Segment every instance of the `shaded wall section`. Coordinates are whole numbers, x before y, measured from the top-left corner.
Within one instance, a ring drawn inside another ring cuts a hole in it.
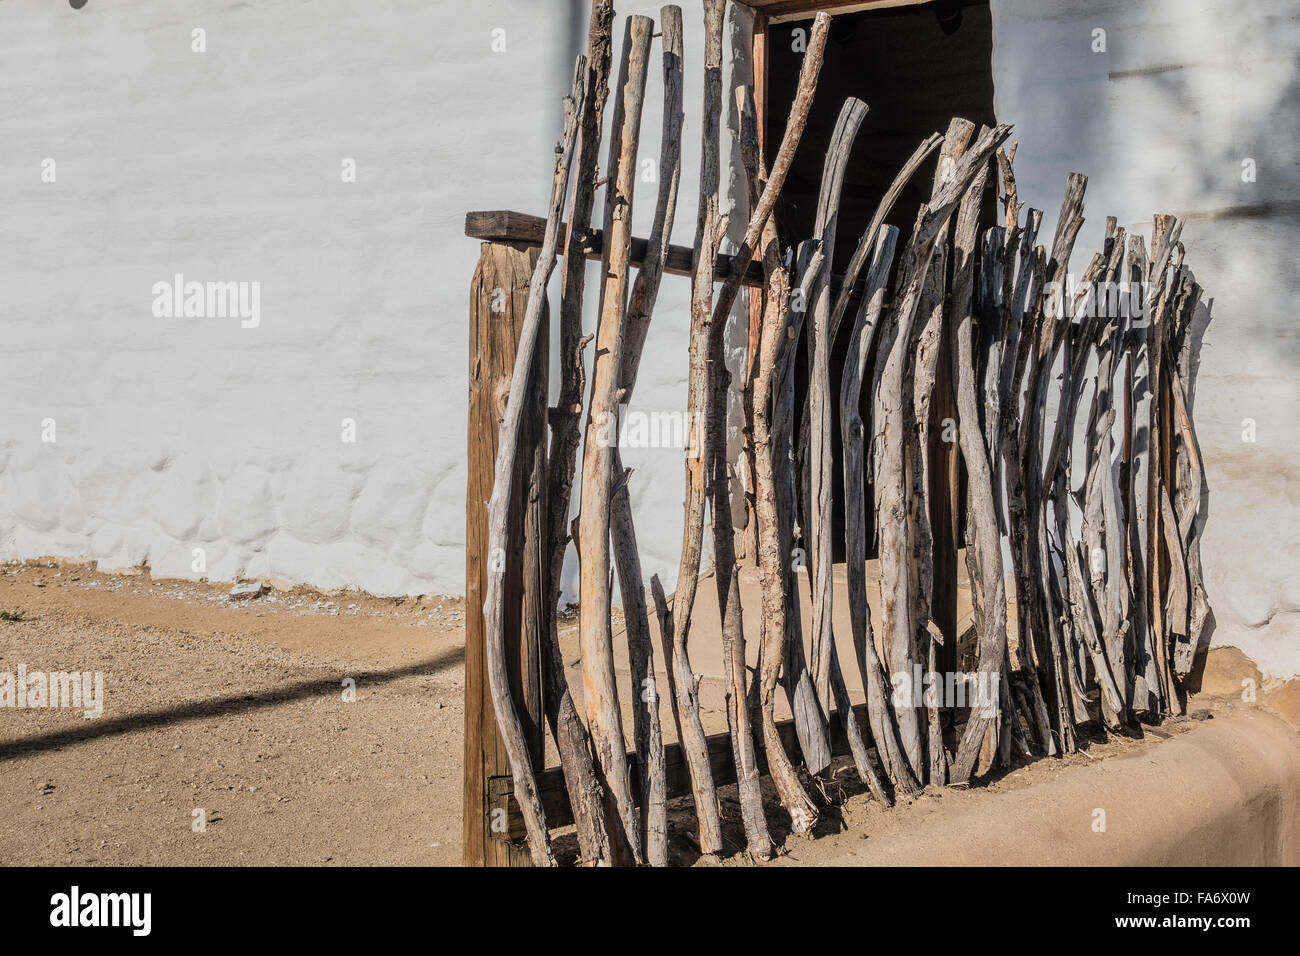
[[[1021,145],[1015,162],[1022,200],[1045,209],[1044,228],[1051,235],[1067,172],[1078,169],[1090,176],[1076,272],[1100,243],[1106,215],[1148,236],[1154,212],[1183,215],[1187,261],[1205,290],[1210,314],[1195,382],[1195,415],[1211,494],[1201,553],[1217,625],[1212,642],[1238,644],[1269,674],[1283,678],[1300,672],[1300,464],[1300,330],[1294,316],[1300,285],[1300,169],[1298,165],[1300,12],[1288,0],[1149,0],[1141,3],[1056,0],[993,0],[995,106],[1000,121],[1015,123]]]

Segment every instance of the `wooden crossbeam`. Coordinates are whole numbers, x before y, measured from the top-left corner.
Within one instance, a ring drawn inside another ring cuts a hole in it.
[[[472,211],[466,214],[465,236],[487,242],[505,242],[540,247],[545,229],[545,219],[527,214],[506,210]],[[665,271],[671,274],[691,276],[693,249],[684,246],[669,245]],[[601,259],[604,238],[600,230],[594,229],[589,232],[582,246],[587,259]],[[753,287],[761,287],[763,280],[761,264],[751,260],[742,284]],[[644,261],[648,240],[634,237],[631,242],[631,263],[639,267]],[[731,272],[733,256],[719,255],[714,276],[721,282]]]
[[[559,768],[550,768],[537,773],[536,780],[548,827],[553,829],[571,824],[573,819],[562,772]],[[729,733],[724,732],[706,737],[709,762],[715,785],[719,787],[736,781]],[[691,793],[689,771],[679,744],[671,744],[664,747],[667,794],[669,799]],[[522,837],[524,830],[518,807],[513,798],[512,777],[506,775],[492,777],[488,782],[494,804],[500,806],[503,800],[507,806],[510,835]],[[841,756],[850,753],[847,739],[836,711],[828,717],[832,755]],[[797,760],[799,752],[794,720],[777,721],[777,729],[787,753]],[[629,751],[627,759],[632,768],[631,776],[634,796],[639,807],[642,796],[637,785],[636,754]],[[854,705],[855,716],[864,728],[867,723],[866,704]],[[761,751],[758,756],[760,774],[767,776],[767,767]],[[874,748],[869,748],[874,757]]]
[[[479,241],[513,244],[529,247],[540,247],[546,220],[529,214],[506,210],[474,211],[466,213],[465,236]],[[685,246],[670,245],[664,272],[690,277],[693,250]],[[587,259],[600,260],[602,253],[604,239],[600,230],[592,229],[582,246]],[[756,259],[750,263],[742,282],[743,286],[761,288],[763,284],[761,265]],[[644,261],[647,239],[633,237],[630,263],[639,267]],[[719,254],[715,271],[715,281],[724,281],[732,267],[733,256]],[[843,278],[842,274],[834,273],[829,277],[832,293],[838,292]],[[560,252],[565,252],[562,244]]]

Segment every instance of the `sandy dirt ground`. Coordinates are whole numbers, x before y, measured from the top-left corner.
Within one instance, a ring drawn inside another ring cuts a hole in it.
[[[0,578],[0,609],[25,611],[23,622],[0,622],[0,669],[103,671],[104,714],[88,720],[80,710],[0,709],[0,864],[208,865],[213,864],[458,864],[460,860],[460,784],[463,712],[463,611],[455,601],[382,600],[294,591],[233,605],[225,596],[230,587],[102,575],[83,568],[6,567]],[[195,809],[206,814],[206,832],[194,832]],[[355,680],[355,702],[346,702],[343,682]]]
[[[80,565],[30,562],[0,567],[0,611],[21,612],[17,621],[0,620],[0,672],[101,671],[104,679],[104,713],[89,719],[78,709],[0,709],[0,864],[202,865],[323,864],[447,865],[460,863],[464,608],[458,598],[385,599],[298,589],[235,603],[228,598],[229,586],[102,574]],[[835,804],[823,812],[816,840],[789,839],[773,794],[768,802],[770,826],[790,862],[826,863],[860,855],[852,840],[923,825],[927,816],[1007,788],[1019,788],[1181,733],[1194,722],[1181,720],[1138,740],[1113,737],[1067,759],[1037,761],[971,790],[934,790],[888,812],[870,800],[845,759],[825,790]],[[746,865],[734,786],[721,792],[730,857],[702,862],[688,834],[694,827],[689,798],[672,802],[672,860],[677,864]],[[725,730],[722,694],[708,626],[701,624],[695,664],[705,675],[701,692],[708,732]],[[581,688],[574,622],[566,622],[561,633],[573,687]],[[710,621],[711,585],[702,581],[696,619]],[[571,832],[559,831],[556,848],[571,859],[577,850]],[[665,739],[673,738],[671,714],[663,707]]]

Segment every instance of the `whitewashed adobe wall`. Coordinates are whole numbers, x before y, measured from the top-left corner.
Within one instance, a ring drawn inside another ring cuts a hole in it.
[[[1216,627],[1212,642],[1239,645],[1274,677],[1300,673],[1300,389],[1300,328],[1294,319],[1300,286],[1300,170],[1298,166],[1300,10],[1290,0],[1090,0],[993,0],[995,113],[1018,128],[1017,178],[1022,198],[1046,211],[1044,228],[1053,228],[1067,171],[1089,174],[1078,268],[1098,245],[1107,214],[1148,234],[1153,212],[1183,214],[1187,260],[1212,303],[1196,384],[1195,416],[1211,493],[1202,551]]]
[[[270,4],[91,1],[79,11],[63,0],[17,0],[0,6],[0,290],[0,550],[6,557],[85,556],[109,568],[148,563],[154,574],[227,580],[246,574],[389,594],[463,590],[467,294],[479,246],[463,236],[464,212],[488,207],[543,212],[573,56],[586,28],[565,0],[462,3],[403,0]],[[679,449],[627,453],[637,510],[669,516],[642,531],[649,572],[675,573],[681,489]],[[641,408],[674,411],[684,400],[688,281],[668,278],[639,386]],[[155,315],[155,285],[178,274],[188,281],[258,283],[258,319]],[[692,243],[698,165],[697,125],[688,125],[676,243]],[[698,17],[691,12],[686,99],[697,112],[701,73]],[[661,91],[656,59],[645,118],[649,156],[657,156]],[[649,229],[655,185],[649,182],[636,218],[641,234]],[[658,14],[658,4],[620,4],[618,12]],[[204,31],[205,52],[194,52],[196,28]]]
[[[480,207],[541,211],[582,14],[563,0],[379,0],[293,4],[91,0],[79,11],[60,0],[11,0],[0,5],[0,290],[0,554],[90,556],[108,568],[148,563],[155,574],[195,577],[193,550],[202,547],[209,579],[251,575],[392,594],[463,589],[466,301],[478,245],[462,237],[463,212]],[[996,112],[1018,128],[1021,194],[1054,217],[1066,171],[1090,174],[1084,250],[1107,213],[1131,227],[1158,210],[1202,213],[1185,228],[1190,260],[1215,303],[1199,376],[1196,410],[1212,491],[1204,554],[1220,641],[1238,643],[1278,677],[1300,672],[1297,425],[1296,249],[1296,18],[1287,0],[994,1]],[[625,450],[646,569],[673,587],[680,539],[681,451],[670,447]],[[687,280],[666,279],[632,410],[677,413],[685,403]],[[155,316],[153,286],[180,273],[190,280],[260,283],[259,320]],[[686,3],[686,145],[674,242],[693,242],[698,166],[701,31],[698,6]],[[657,156],[661,87],[656,63],[647,93],[642,159]],[[634,228],[648,231],[655,183],[641,182]],[[620,3],[617,12],[657,15],[659,3]],[[1243,159],[1256,159],[1256,181],[1241,182]],[[192,52],[194,29],[205,30],[206,53]],[[1105,52],[1092,52],[1096,28],[1106,30]],[[356,182],[343,182],[346,159],[355,160]],[[1255,442],[1242,441],[1244,419],[1253,420]]]

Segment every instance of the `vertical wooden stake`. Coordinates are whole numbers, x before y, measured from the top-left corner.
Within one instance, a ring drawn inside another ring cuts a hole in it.
[[[767,15],[755,12],[751,31],[751,54],[752,84],[747,88],[753,97],[756,145],[759,157],[766,159],[763,151],[765,139],[764,127],[767,85],[766,76],[768,66]],[[754,469],[753,438],[748,436],[746,443],[748,494],[746,504],[747,522],[745,526],[743,559],[756,566],[759,546],[756,497],[757,485]],[[749,319],[746,382],[754,376],[753,365],[759,360],[764,303],[762,292],[751,290],[749,294]],[[757,202],[757,195],[752,195],[750,205],[751,211]]]
[[[507,829],[507,803],[495,779],[508,781],[512,773],[494,715],[486,670],[483,607],[489,567],[487,502],[491,495],[499,425],[505,405],[528,299],[528,285],[539,253],[536,248],[504,243],[484,243],[470,291],[468,466],[466,542],[465,746],[464,752],[463,861],[466,866],[531,866],[530,849]],[[548,336],[542,333],[530,383],[530,401],[522,423],[516,487],[527,492],[514,496],[509,517],[509,548],[495,560],[504,561],[505,637],[512,695],[518,703],[533,766],[542,766],[543,746],[540,646],[549,620],[547,594],[545,413],[547,392]]]
[[[632,207],[636,173],[636,160],[653,25],[649,18],[634,15],[626,20],[612,125],[605,210],[600,309],[582,462],[579,526],[580,590],[580,644],[588,723],[603,781],[623,831],[632,862],[644,862],[618,697],[612,645],[609,529],[613,458],[617,446],[618,396],[627,306]]]

